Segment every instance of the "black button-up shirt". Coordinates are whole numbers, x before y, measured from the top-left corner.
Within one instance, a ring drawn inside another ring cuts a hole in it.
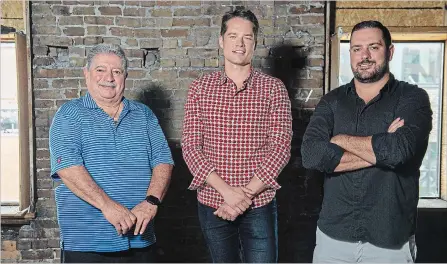
[[[395,80],[391,74],[390,79],[377,96],[367,104],[357,95],[353,81],[334,90],[323,96],[316,108],[304,135],[301,149],[304,168],[320,170],[325,173],[323,205],[318,222],[319,228],[330,237],[344,241],[362,241],[386,248],[395,248],[406,242],[415,231],[419,190],[419,169],[427,148],[429,134],[432,128],[432,114],[428,94],[424,90],[405,82]],[[331,137],[339,134],[358,136],[372,136],[372,147],[377,160],[375,166],[348,172],[335,173],[334,170],[339,164],[344,151],[341,147],[330,142]],[[398,117],[404,118],[404,125],[394,133],[387,133],[389,125]]]

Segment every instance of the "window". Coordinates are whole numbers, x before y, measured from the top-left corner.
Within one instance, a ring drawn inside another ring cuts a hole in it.
[[[15,33],[1,36],[0,56],[1,60],[0,121],[1,168],[0,172],[1,180],[1,210],[2,218],[15,217],[22,217],[29,216],[27,214],[31,199],[30,182],[31,175],[30,170],[30,138],[29,133],[31,110],[29,106],[28,77],[28,64],[26,42],[26,38],[24,34],[20,33]]]
[[[429,96],[433,113],[433,128],[429,138],[429,143],[427,151],[420,169],[421,173],[419,185],[421,198],[446,198],[445,187],[443,191],[442,186],[447,182],[445,172],[442,168],[445,167],[446,153],[442,151],[442,145],[446,143],[446,138],[442,136],[442,128],[446,126],[447,120],[447,116],[443,115],[443,99],[446,103],[446,94],[445,90],[446,84],[445,78],[446,64],[446,47],[447,33],[392,33],[392,37],[395,48],[394,56],[390,64],[390,71],[395,75],[396,79],[417,85],[426,90]],[[350,81],[353,77],[350,65],[349,48],[349,34],[340,34],[332,43],[338,47],[332,47],[333,69],[331,73],[331,87],[333,88],[346,83]]]

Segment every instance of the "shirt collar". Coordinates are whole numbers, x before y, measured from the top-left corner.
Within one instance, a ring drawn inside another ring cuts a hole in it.
[[[384,93],[385,92],[391,94],[395,91],[396,87],[396,81],[394,76],[391,72],[389,75],[389,79],[382,89],[381,88],[380,93]],[[347,85],[346,93],[348,94],[349,93],[357,94],[355,90],[355,88],[354,77]]]
[[[97,104],[88,92],[82,97],[84,107],[94,109],[99,107]],[[131,101],[124,97],[123,97],[122,101],[124,105],[123,109],[136,110],[139,108]]]
[[[256,73],[257,72],[252,66],[250,69],[250,73],[249,75],[244,82],[244,88],[251,87],[252,81],[253,81],[253,77]],[[230,78],[226,75],[224,67],[220,72],[219,84],[222,85],[226,83]]]

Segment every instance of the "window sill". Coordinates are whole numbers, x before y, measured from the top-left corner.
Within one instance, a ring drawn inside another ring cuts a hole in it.
[[[2,205],[1,208],[1,224],[4,225],[20,225],[29,224],[30,220],[34,219],[36,214],[28,212],[28,208],[24,210],[20,211],[19,210],[19,206],[14,206]]]
[[[418,209],[447,209],[447,201],[442,199],[419,199],[418,205]]]

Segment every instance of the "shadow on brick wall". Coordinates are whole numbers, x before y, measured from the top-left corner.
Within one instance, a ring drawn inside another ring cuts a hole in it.
[[[298,87],[300,87],[300,78],[306,70],[306,59],[309,51],[304,47],[284,45],[273,48],[271,51],[270,68],[267,73],[282,80],[288,91],[292,104],[293,126],[293,134],[291,158],[287,166],[285,167],[278,180],[282,188],[277,192],[278,212],[279,252],[279,262],[311,262],[313,251],[315,244],[315,236],[316,224],[321,205],[322,197],[322,189],[323,177],[319,173],[306,170],[302,167],[300,149],[302,138],[313,111],[303,109],[303,102],[300,98]]]
[[[180,142],[170,141],[169,143],[175,164],[173,172],[170,186],[162,205],[159,210],[155,223],[157,238],[157,262],[210,262],[209,256],[203,238],[197,216],[197,203],[196,192],[187,189],[192,177],[182,157]],[[166,134],[172,128],[172,124],[169,119],[171,108],[170,91],[158,84],[154,84],[143,88],[141,93],[138,96],[138,100],[151,108],[159,120],[160,125]]]

